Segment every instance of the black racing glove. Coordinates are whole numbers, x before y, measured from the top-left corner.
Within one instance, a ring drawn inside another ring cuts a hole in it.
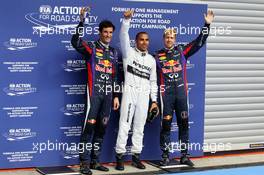
[[[152,123],[153,120],[158,116],[159,112],[158,107],[155,107],[157,108],[153,108],[150,112],[149,110],[147,118],[147,123]]]

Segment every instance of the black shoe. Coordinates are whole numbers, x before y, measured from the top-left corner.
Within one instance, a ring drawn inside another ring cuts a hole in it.
[[[139,169],[145,169],[146,168],[144,164],[140,161],[139,156],[141,155],[137,154],[133,154],[132,157],[132,166],[133,166]]]
[[[184,164],[192,167],[195,165],[193,163],[187,155],[183,155],[182,157],[181,155],[180,162],[182,164]]]
[[[88,175],[92,175],[92,171],[90,170],[89,165],[90,164],[86,163],[81,162],[80,165],[80,173],[83,174]]]
[[[160,164],[161,166],[165,166],[169,165],[170,161],[168,153],[163,153],[162,156],[162,160],[161,158]]]
[[[93,162],[91,162],[90,165],[90,169],[98,170],[101,171],[105,171],[106,172],[110,170],[106,167],[95,161]]]
[[[125,170],[124,169],[124,165],[123,154],[116,154],[116,165],[115,169],[121,171]]]

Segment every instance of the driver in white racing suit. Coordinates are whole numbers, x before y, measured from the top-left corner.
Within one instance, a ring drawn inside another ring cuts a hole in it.
[[[119,128],[117,140],[116,145],[116,157],[117,161],[116,170],[124,170],[123,157],[124,153],[126,153],[126,147],[128,136],[132,121],[133,125],[132,129],[133,133],[132,138],[132,146],[131,150],[132,154],[132,165],[140,169],[145,169],[145,167],[140,160],[140,154],[142,150],[143,144],[144,127],[147,117],[150,97],[151,97],[152,103],[150,111],[155,108],[158,109],[157,102],[157,84],[156,63],[154,57],[149,54],[147,50],[149,45],[149,38],[147,32],[139,32],[136,36],[136,47],[132,48],[130,45],[130,41],[128,32],[129,30],[131,18],[133,14],[133,11],[126,11],[124,14],[124,18],[122,24],[120,32],[120,41],[123,61],[124,73],[125,80],[124,81],[124,88],[122,97],[120,117],[119,124]]]

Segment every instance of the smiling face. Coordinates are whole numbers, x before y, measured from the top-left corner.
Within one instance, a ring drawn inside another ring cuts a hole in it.
[[[108,28],[103,28],[101,32],[99,32],[99,36],[101,41],[105,44],[109,44],[111,42],[113,34],[114,29],[111,27],[106,27]]]
[[[164,32],[163,38],[164,44],[165,47],[169,49],[175,44],[176,40],[176,31],[173,29],[166,29]]]
[[[137,49],[138,49],[143,52],[147,51],[148,50],[149,42],[149,37],[147,33],[140,33],[136,38],[136,43]]]

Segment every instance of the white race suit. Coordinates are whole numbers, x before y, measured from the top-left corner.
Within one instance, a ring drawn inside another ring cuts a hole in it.
[[[122,98],[120,115],[118,136],[116,146],[116,153],[120,154],[124,154],[126,151],[126,147],[128,136],[132,121],[133,125],[132,145],[131,152],[134,153],[141,153],[143,145],[144,126],[147,118],[149,102],[150,96],[153,101],[157,101],[157,84],[156,63],[154,57],[146,52],[142,52],[137,49],[130,46],[130,41],[128,32],[130,25],[130,19],[124,19],[121,26],[120,35],[120,40],[122,56],[123,60],[124,74],[125,79]]]

